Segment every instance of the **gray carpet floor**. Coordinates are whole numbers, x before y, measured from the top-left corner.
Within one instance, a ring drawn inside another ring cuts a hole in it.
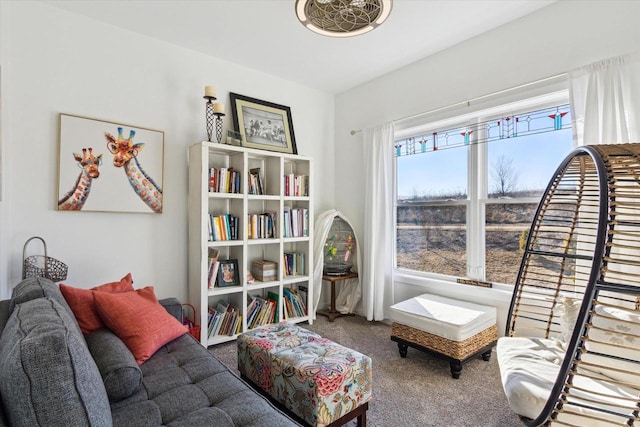
[[[367,425],[371,427],[422,426],[450,426],[454,427],[479,426],[522,427],[522,423],[509,407],[502,388],[495,351],[487,363],[479,357],[464,364],[461,376],[457,381],[451,377],[448,363],[409,347],[407,358],[400,358],[396,343],[390,340],[390,326],[380,322],[369,322],[359,316],[341,317],[330,323],[325,317],[319,316],[313,325],[301,324],[303,328],[312,330],[325,337],[372,357],[373,395],[367,415]],[[231,342],[209,348],[211,352],[237,374],[236,342]],[[347,426],[355,426],[354,420]]]

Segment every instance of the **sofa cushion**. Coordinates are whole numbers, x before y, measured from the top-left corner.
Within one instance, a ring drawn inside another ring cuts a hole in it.
[[[130,292],[116,293],[95,292],[94,296],[98,313],[107,327],[113,331],[126,345],[133,354],[138,364],[142,364],[162,346],[187,332],[186,328],[175,318],[166,311],[158,302],[152,286]]]
[[[9,424],[17,426],[66,426],[73,425],[110,426],[112,422],[108,399],[100,374],[72,315],[54,298],[48,296],[16,304],[0,338],[0,391]]]
[[[133,282],[131,274],[129,273],[119,281],[115,282],[111,282],[88,289],[83,289],[69,286],[64,284],[60,284],[60,290],[74,314],[80,328],[85,336],[94,331],[104,327],[104,324],[96,311],[94,297],[94,291],[107,292],[120,292],[133,291]]]
[[[142,383],[142,373],[132,353],[126,346],[112,331],[103,328],[95,331],[86,336],[86,342],[100,372],[110,401],[116,402],[130,396],[138,390]]]
[[[114,427],[127,426],[193,426],[198,425],[259,427],[270,426],[299,426],[240,379],[187,333],[163,346],[148,360],[140,366],[143,373],[143,385],[138,392],[126,399],[111,405]]]

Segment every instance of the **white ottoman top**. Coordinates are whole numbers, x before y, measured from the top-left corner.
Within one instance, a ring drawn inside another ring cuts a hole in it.
[[[391,320],[453,341],[461,342],[496,324],[496,308],[430,294],[424,294],[404,301],[391,306]]]

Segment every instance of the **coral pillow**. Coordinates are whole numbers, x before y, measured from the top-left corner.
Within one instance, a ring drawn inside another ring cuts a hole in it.
[[[98,292],[94,293],[97,311],[106,326],[114,332],[126,345],[133,354],[139,365],[148,359],[162,346],[186,333],[187,329],[175,318],[168,313],[157,301],[153,288],[149,286],[132,292],[114,293]]]
[[[105,326],[95,310],[94,291],[107,292],[120,292],[133,291],[133,282],[131,273],[129,273],[118,282],[112,282],[108,283],[88,289],[82,289],[60,284],[60,290],[75,316],[79,326],[83,334],[86,335]]]

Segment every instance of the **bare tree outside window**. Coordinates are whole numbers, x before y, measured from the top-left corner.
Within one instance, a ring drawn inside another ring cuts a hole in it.
[[[496,161],[493,166],[493,170],[491,172],[495,193],[499,197],[506,197],[517,189],[518,181],[518,175],[513,165],[513,159],[502,155]]]

